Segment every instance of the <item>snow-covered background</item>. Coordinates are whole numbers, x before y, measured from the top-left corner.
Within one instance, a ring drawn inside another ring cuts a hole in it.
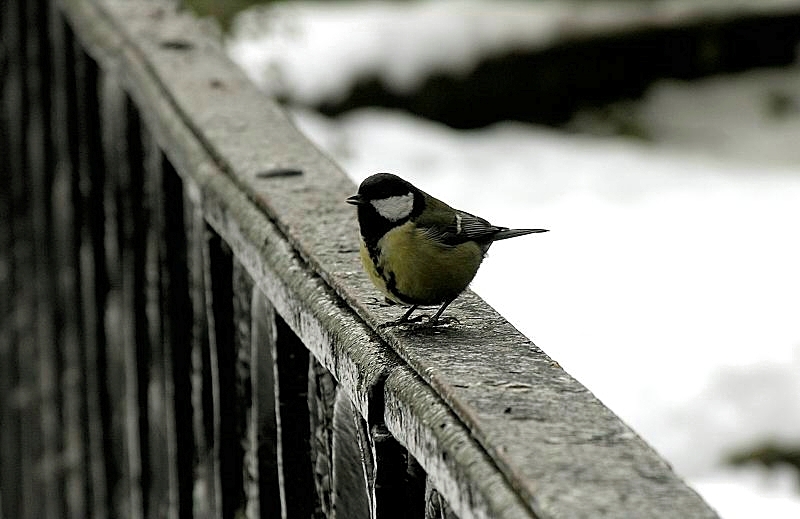
[[[291,111],[298,125],[358,182],[375,171],[393,171],[453,205],[505,226],[549,228],[552,232],[495,244],[472,287],[648,440],[727,519],[759,517],[800,518],[800,479],[789,467],[731,466],[724,462],[729,454],[770,441],[798,445],[800,436],[800,70],[755,71],[691,83],[659,82],[638,103],[622,103],[614,109],[652,140],[570,133],[523,123],[500,123],[481,130],[459,131],[398,112],[365,108],[333,120],[299,107]],[[355,79],[373,71],[399,91],[409,89],[430,69],[465,71],[481,57],[514,47],[529,48],[567,31],[583,30],[590,14],[568,2],[491,2],[451,0],[435,2],[289,3],[240,15],[227,44],[231,55],[266,92],[308,103],[343,94]],[[641,13],[606,6],[595,11],[608,25],[634,22]],[[690,4],[654,2],[646,16],[660,20]],[[577,116],[575,127],[602,127],[596,114]],[[785,5],[793,2],[773,0],[769,4]]]

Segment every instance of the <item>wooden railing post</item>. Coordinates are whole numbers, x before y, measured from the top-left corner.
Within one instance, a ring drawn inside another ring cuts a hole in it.
[[[257,466],[258,480],[250,485],[248,492],[248,500],[254,501],[253,506],[259,509],[262,517],[281,517],[281,499],[277,441],[278,436],[277,423],[277,402],[275,392],[276,383],[274,369],[275,355],[275,345],[277,338],[276,314],[273,306],[258,287],[252,289],[252,301],[251,372],[253,388],[253,404],[251,431],[248,435],[251,439],[250,452],[245,455]]]

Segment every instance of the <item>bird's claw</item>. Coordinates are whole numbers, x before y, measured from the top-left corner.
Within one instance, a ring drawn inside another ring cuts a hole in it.
[[[453,324],[460,324],[460,322],[457,318],[448,316],[446,317],[440,317],[434,320],[430,315],[425,314],[421,314],[412,318],[404,319],[399,319],[381,324],[378,329],[384,329],[399,326],[404,326],[412,330],[419,330],[436,328],[449,326]]]
[[[376,297],[370,297],[368,301],[364,303],[369,306],[383,307],[387,307],[394,306],[396,303],[388,299],[380,299]]]
[[[391,321],[386,322],[380,325],[379,324],[379,329],[383,329],[393,327],[407,325],[412,325],[423,324],[419,322],[425,317],[430,317],[424,314],[421,314],[411,318],[401,318]]]
[[[421,329],[444,328],[449,326],[453,324],[460,324],[460,322],[457,318],[448,316],[446,317],[440,317],[437,319],[433,319],[429,317],[426,321],[419,323],[415,323],[412,327],[412,329]]]

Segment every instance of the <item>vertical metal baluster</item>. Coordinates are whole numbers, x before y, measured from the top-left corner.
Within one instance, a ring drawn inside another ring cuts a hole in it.
[[[206,501],[211,517],[224,517],[224,501],[220,460],[220,437],[222,405],[220,398],[220,365],[218,353],[220,347],[231,347],[232,335],[225,332],[230,328],[232,297],[231,293],[232,263],[230,252],[219,236],[211,228],[206,228],[204,244],[204,276],[206,315],[208,326],[208,340],[202,353],[202,386],[203,438],[205,452],[201,452],[204,473],[203,480],[205,487],[199,490],[204,493],[196,498]]]
[[[315,516],[329,518],[333,516],[333,444],[334,410],[337,388],[337,384],[332,374],[311,355],[309,361],[309,383],[308,396],[310,416],[310,446],[314,480],[319,509],[315,511]]]
[[[15,285],[19,276],[16,258],[17,239],[15,230],[18,217],[14,205],[16,187],[22,174],[20,146],[19,141],[22,108],[18,103],[19,64],[12,61],[10,57],[19,44],[15,27],[20,0],[9,0],[3,7],[3,14],[0,18],[0,43],[4,48],[4,54],[0,54],[0,128],[0,141],[5,146],[4,153],[0,153],[0,174],[5,179],[0,194],[0,279],[0,421],[4,430],[0,436],[0,455],[3,461],[0,465],[0,485],[3,493],[0,513],[8,517],[22,517],[21,480],[22,457],[21,452],[21,409],[18,403],[20,373],[18,361],[19,335],[17,328],[17,314],[20,310]]]
[[[253,282],[246,270],[239,261],[234,259],[232,277],[232,310],[233,342],[226,350],[227,377],[229,381],[226,388],[225,399],[228,410],[222,433],[224,449],[221,453],[225,473],[230,475],[226,478],[224,489],[225,509],[232,516],[244,514],[247,510],[247,481],[250,477],[249,468],[246,464],[252,406],[251,355],[252,332],[251,313]]]
[[[170,273],[166,248],[179,246],[177,242],[168,243],[166,237],[166,208],[172,206],[173,202],[164,200],[163,185],[163,157],[154,134],[145,127],[142,131],[144,158],[144,178],[142,204],[148,216],[148,223],[144,239],[145,279],[145,314],[150,347],[147,383],[148,450],[142,454],[147,460],[148,473],[147,506],[146,513],[148,517],[177,518],[177,482],[173,392],[171,373],[171,352],[169,343],[171,299]]]
[[[190,184],[185,185],[186,199],[185,216],[188,230],[187,263],[189,274],[189,290],[192,303],[191,364],[191,372],[190,376],[193,440],[195,452],[192,470],[194,477],[192,490],[193,502],[193,512],[199,517],[218,517],[211,451],[213,443],[213,406],[211,372],[209,366],[209,324],[207,320],[206,266],[208,253],[207,248],[207,228],[202,212],[200,193]]]
[[[340,519],[350,518],[359,519],[366,519],[374,517],[373,494],[374,455],[366,423],[355,408],[344,390],[340,389],[336,392],[334,407],[332,448],[333,460],[333,494],[332,503],[334,512],[333,517]]]
[[[103,517],[107,493],[103,446],[103,420],[100,409],[104,394],[105,360],[107,343],[103,318],[108,296],[108,276],[105,260],[105,230],[103,200],[106,178],[106,166],[102,147],[100,101],[100,79],[98,64],[84,54],[83,59],[85,63],[83,84],[84,110],[82,119],[85,130],[83,134],[84,144],[81,156],[86,164],[81,169],[82,175],[86,174],[84,190],[80,255],[83,320],[82,352],[83,390],[83,424],[86,461],[86,508],[93,517]]]
[[[126,241],[125,235],[128,218],[127,188],[129,180],[128,148],[127,99],[125,94],[112,76],[105,75],[101,90],[103,142],[103,151],[107,167],[106,180],[102,196],[104,211],[104,245],[108,290],[104,314],[98,317],[103,320],[106,343],[105,358],[100,360],[104,365],[104,389],[101,395],[105,403],[100,406],[103,417],[105,469],[107,494],[107,514],[111,517],[134,517],[130,473],[127,469],[128,450],[126,392],[128,387],[126,361],[130,356],[129,351],[134,343],[132,315],[125,312],[132,309],[127,289],[131,273],[125,270],[131,267],[130,251],[124,249]],[[67,339],[72,340],[71,333],[64,333]]]
[[[13,263],[12,269],[13,283],[11,305],[14,310],[10,321],[14,336],[11,341],[16,347],[10,360],[17,367],[17,377],[6,403],[19,414],[14,422],[18,430],[10,433],[18,442],[10,448],[20,454],[12,457],[18,464],[19,472],[13,476],[12,488],[16,488],[17,495],[10,495],[8,499],[16,499],[16,512],[20,518],[41,517],[45,512],[41,498],[44,488],[36,471],[30,469],[37,466],[42,448],[42,433],[39,418],[35,411],[38,406],[38,344],[36,338],[37,329],[36,278],[31,188],[32,166],[28,152],[31,109],[28,87],[28,66],[27,39],[35,28],[27,26],[26,13],[29,7],[27,2],[15,1],[4,7],[4,39],[5,51],[9,56],[3,93],[6,111],[9,115],[10,126],[7,133],[9,161],[12,173],[9,186],[12,215]]]
[[[162,198],[160,202],[164,209],[164,231],[162,237],[162,285],[164,293],[162,300],[162,309],[164,333],[164,352],[168,445],[170,464],[170,511],[173,516],[187,518],[193,515],[192,495],[194,451],[194,440],[192,422],[191,360],[193,340],[193,303],[190,292],[188,256],[188,244],[190,229],[185,222],[186,211],[182,180],[167,159],[159,152],[162,172]]]
[[[86,131],[87,117],[86,83],[91,73],[87,70],[91,65],[76,39],[69,33],[67,40],[67,69],[69,158],[71,175],[70,196],[73,213],[72,229],[73,247],[70,252],[72,264],[72,311],[69,318],[74,320],[78,340],[66,342],[63,346],[64,361],[61,384],[64,395],[63,419],[64,424],[65,493],[67,504],[67,516],[72,518],[85,517],[88,511],[86,479],[87,471],[87,446],[84,442],[86,433],[85,424],[84,372],[86,340],[91,340],[94,331],[88,336],[85,299],[93,273],[91,267],[91,240],[87,225],[87,211],[91,177]]]
[[[250,489],[248,496],[257,491],[260,517],[277,518],[281,517],[281,498],[278,453],[278,436],[276,402],[276,381],[275,354],[277,337],[276,316],[274,308],[261,290],[255,287],[252,294],[252,352],[251,361],[253,396],[253,420],[252,429],[254,454],[258,473],[257,489]]]
[[[315,494],[310,451],[310,422],[308,404],[308,372],[309,352],[283,319],[279,317],[275,320],[277,324],[277,338],[275,344],[275,365],[279,471],[283,513],[285,517],[311,517],[317,506],[314,498]]]
[[[29,165],[32,235],[27,238],[33,242],[36,274],[30,281],[36,290],[36,340],[39,351],[38,384],[39,396],[38,411],[42,436],[41,460],[38,464],[43,493],[40,498],[44,517],[62,517],[64,507],[61,481],[60,458],[61,453],[58,349],[56,323],[57,299],[57,279],[53,249],[52,186],[54,171],[54,155],[51,139],[51,57],[49,41],[49,12],[47,2],[42,0],[26,3],[25,13],[28,30],[25,44],[27,87],[29,101],[27,123],[27,160]]]

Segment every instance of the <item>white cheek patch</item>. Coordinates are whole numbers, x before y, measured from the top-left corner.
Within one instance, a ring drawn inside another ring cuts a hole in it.
[[[390,221],[394,222],[405,218],[409,216],[413,208],[414,200],[414,196],[411,192],[407,194],[389,197],[384,199],[373,200],[370,202],[380,215]]]

